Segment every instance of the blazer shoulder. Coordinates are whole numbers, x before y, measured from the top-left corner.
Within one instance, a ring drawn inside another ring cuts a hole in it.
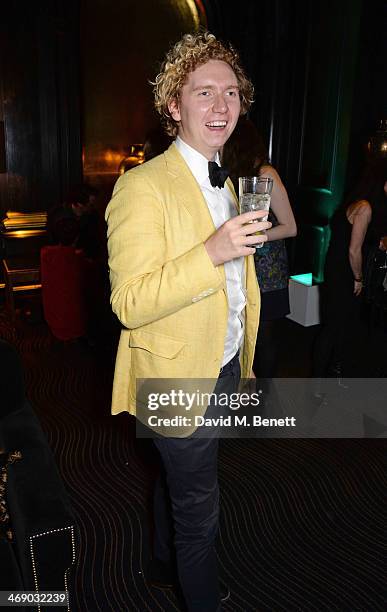
[[[122,190],[128,188],[132,188],[138,185],[147,185],[158,184],[163,181],[163,177],[166,177],[167,171],[166,163],[163,159],[163,153],[155,158],[146,162],[127,171],[118,178],[113,189],[113,195]]]
[[[161,172],[161,173],[166,171],[167,166],[164,152],[148,161],[145,162],[127,171],[123,176],[146,179],[148,177]]]

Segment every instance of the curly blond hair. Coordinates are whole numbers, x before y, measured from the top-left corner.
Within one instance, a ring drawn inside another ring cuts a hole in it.
[[[235,73],[238,82],[241,105],[241,115],[246,114],[253,101],[254,90],[252,84],[245,74],[240,62],[239,55],[231,45],[224,45],[212,34],[206,31],[193,34],[185,34],[172,48],[168,53],[154,82],[152,82],[155,101],[155,108],[161,117],[161,121],[166,132],[169,136],[176,137],[178,130],[178,124],[172,117],[167,106],[173,99],[178,99],[181,89],[187,80],[189,74],[197,68],[211,60],[220,60],[228,63]]]

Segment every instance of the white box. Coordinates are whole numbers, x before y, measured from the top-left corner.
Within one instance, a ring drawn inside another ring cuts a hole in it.
[[[313,285],[310,286],[296,281],[291,278],[289,281],[289,290],[290,312],[286,317],[303,326],[307,327],[319,324],[320,323],[319,300],[319,285]]]

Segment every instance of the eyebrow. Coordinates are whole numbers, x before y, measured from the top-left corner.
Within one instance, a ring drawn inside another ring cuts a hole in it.
[[[193,91],[195,91],[203,89],[215,89],[216,87],[216,86],[209,84],[202,84],[204,85],[200,85],[194,88]],[[226,89],[234,89],[239,90],[239,86],[237,85],[229,85],[224,88]]]

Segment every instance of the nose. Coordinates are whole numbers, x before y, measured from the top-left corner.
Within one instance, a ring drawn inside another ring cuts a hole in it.
[[[214,112],[223,113],[227,112],[228,108],[227,102],[226,99],[223,94],[220,93],[216,95],[213,106],[213,110]]]

